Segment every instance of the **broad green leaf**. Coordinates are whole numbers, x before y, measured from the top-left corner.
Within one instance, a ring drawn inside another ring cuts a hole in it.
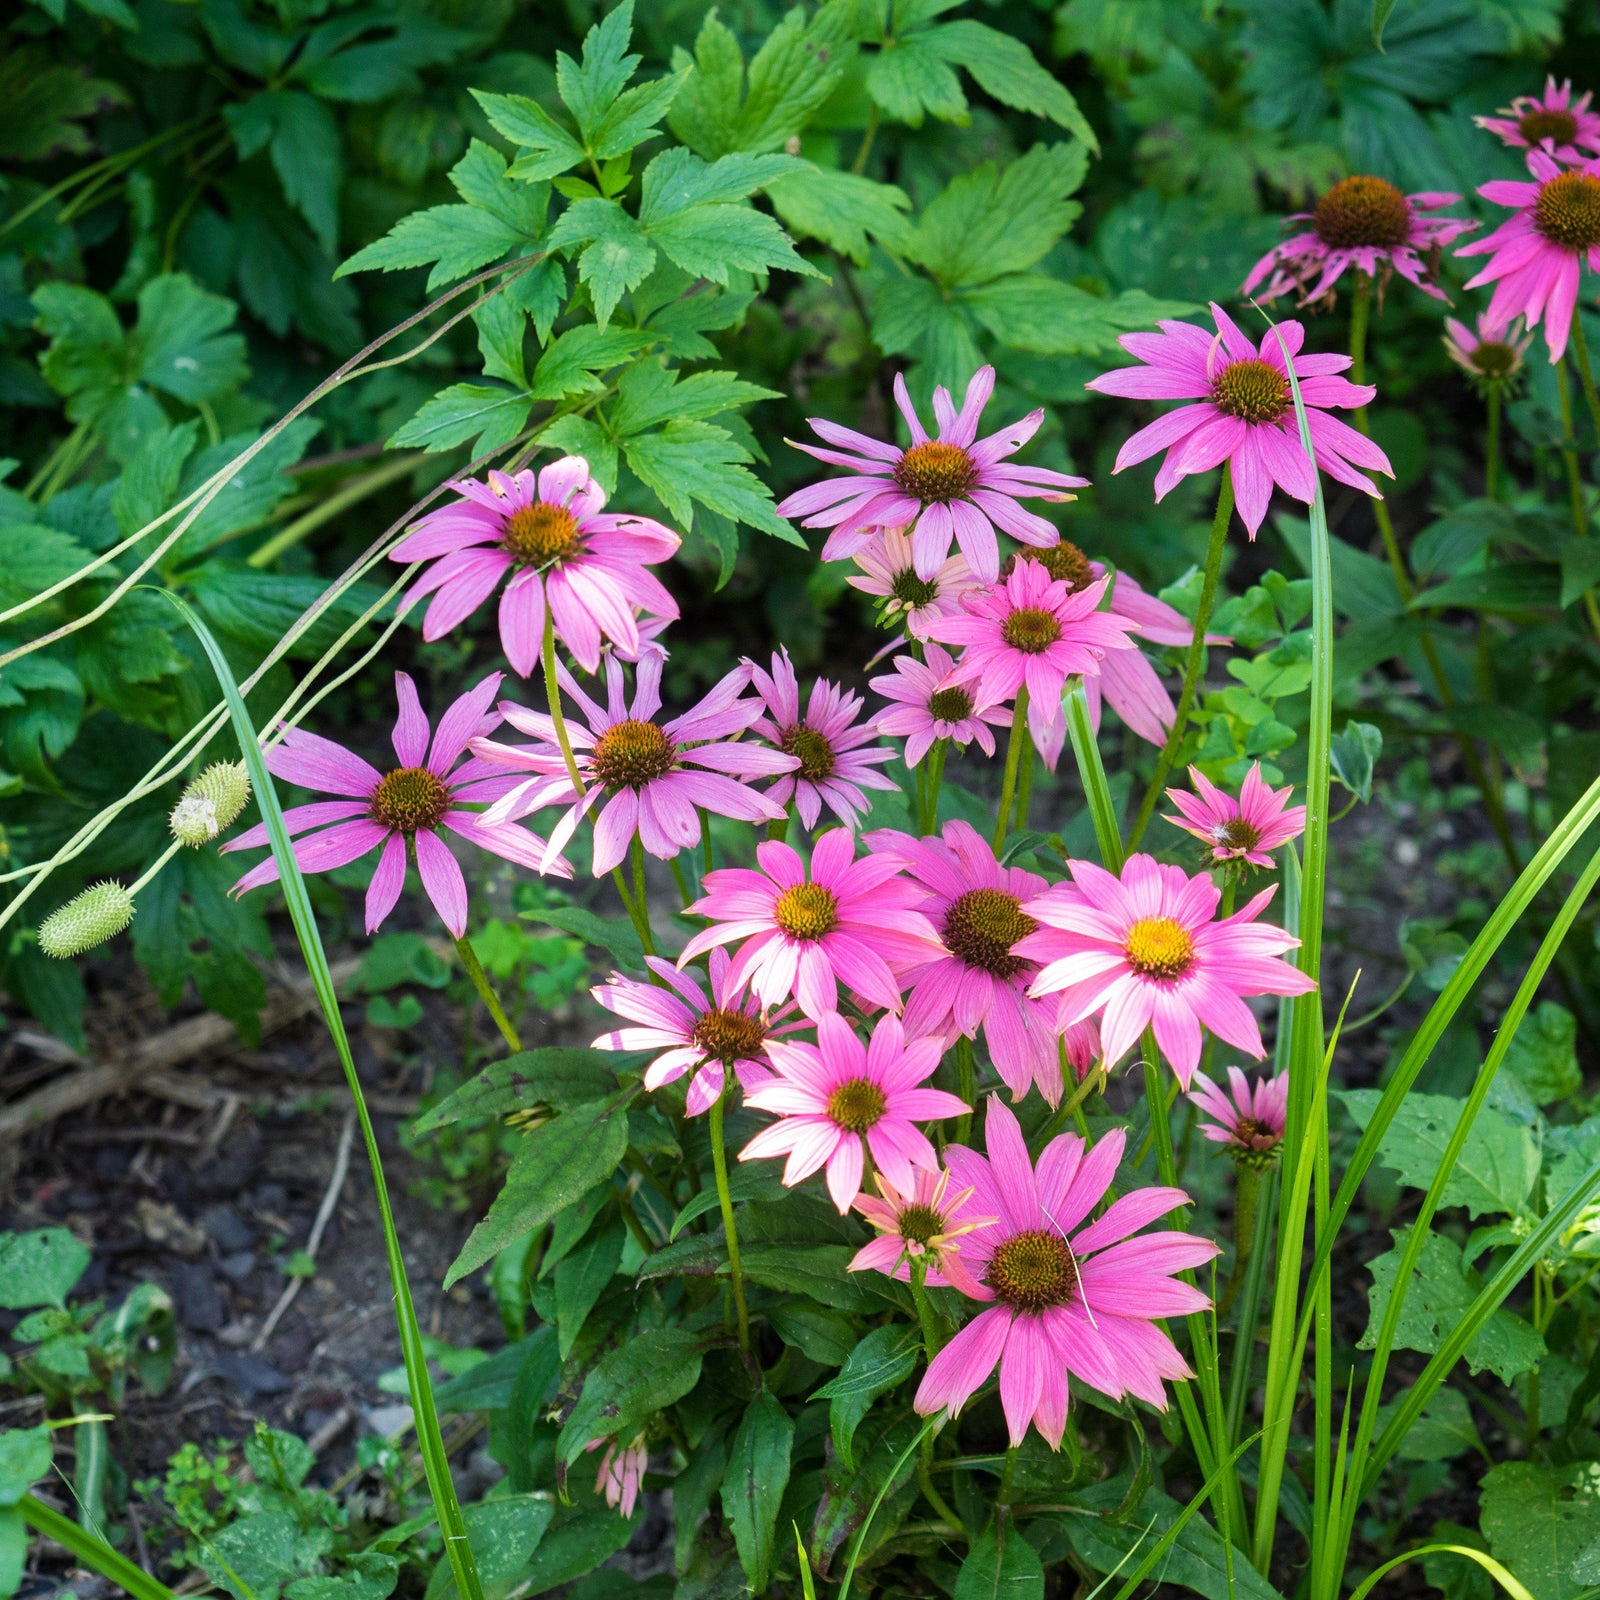
[[[605,1053],[574,1046],[545,1046],[496,1060],[434,1107],[420,1115],[412,1125],[413,1135],[423,1135],[454,1122],[546,1107],[564,1111],[603,1100],[617,1090],[616,1074]]]
[[[600,161],[626,154],[656,134],[657,126],[666,115],[688,76],[687,68],[627,90],[609,107],[589,135],[590,152]]]
[[[1543,1106],[1574,1095],[1582,1086],[1582,1075],[1576,1052],[1576,1018],[1560,1003],[1549,1000],[1541,1002],[1521,1023],[1505,1057],[1505,1067],[1522,1084],[1537,1105]]]
[[[1588,1463],[1552,1468],[1513,1460],[1494,1467],[1483,1479],[1480,1494],[1481,1523],[1493,1555],[1507,1566],[1538,1600],[1567,1600],[1583,1591],[1586,1583],[1572,1577],[1572,1565],[1600,1532],[1600,1497],[1593,1492],[1592,1466]]]
[[[477,1559],[479,1574],[490,1599],[509,1593],[512,1581],[520,1576],[553,1519],[555,1507],[546,1495],[514,1494],[485,1500],[464,1510],[466,1531]],[[426,1589],[424,1600],[453,1600],[458,1592],[448,1559],[440,1556]]]
[[[1347,720],[1343,729],[1333,737],[1330,746],[1330,763],[1333,776],[1364,803],[1370,802],[1372,781],[1376,762],[1382,751],[1383,737],[1380,729],[1371,724]]]
[[[640,970],[644,969],[644,954],[637,932],[627,920],[601,918],[586,908],[577,906],[560,906],[520,912],[522,920],[551,926],[582,939],[587,944],[606,951],[621,966]]]
[[[1413,610],[1460,608],[1510,615],[1557,609],[1561,604],[1557,574],[1548,564],[1536,562],[1504,562],[1480,572],[1460,573],[1422,592],[1410,603]]]
[[[475,440],[474,453],[480,455],[510,443],[525,426],[533,403],[529,393],[484,385],[461,383],[449,386],[428,400],[388,441],[391,447],[416,446],[433,453]]]
[[[513,303],[507,294],[502,293],[479,306],[473,314],[485,376],[505,381],[522,390],[528,387],[524,355],[527,318]]]
[[[998,1528],[991,1527],[970,1546],[957,1576],[953,1592],[955,1600],[1042,1600],[1044,1589],[1044,1571],[1038,1554],[1013,1519]]]
[[[837,1376],[813,1394],[812,1399],[828,1398],[830,1402],[830,1426],[835,1448],[848,1470],[853,1463],[853,1440],[857,1428],[877,1398],[896,1387],[914,1372],[922,1359],[921,1345],[915,1330],[899,1324],[872,1329],[861,1339]]]
[[[1463,1266],[1461,1247],[1440,1235],[1431,1232],[1417,1261],[1396,1330],[1395,1346],[1433,1354],[1459,1321],[1483,1286],[1477,1272]],[[1470,1372],[1493,1371],[1504,1383],[1537,1365],[1545,1353],[1545,1340],[1523,1319],[1502,1306],[1466,1347],[1465,1356]],[[1366,1263],[1374,1278],[1369,1298],[1369,1322],[1357,1348],[1373,1350],[1410,1229],[1394,1230],[1395,1248]]]
[[[569,1356],[590,1312],[617,1271],[621,1260],[625,1235],[625,1227],[619,1222],[585,1240],[557,1265],[553,1274],[556,1321],[559,1335],[559,1354],[563,1361]]]
[[[625,327],[602,328],[585,322],[562,333],[545,350],[535,368],[530,391],[534,399],[558,399],[573,393],[603,393],[606,386],[595,374],[608,370],[628,360],[649,343],[649,334]]]
[[[286,199],[304,216],[323,249],[331,254],[337,245],[339,188],[344,170],[339,125],[325,103],[314,95],[295,90],[271,89],[223,108],[241,158],[248,159],[266,147]]]
[[[1525,1209],[1540,1167],[1539,1150],[1531,1129],[1486,1106],[1478,1112],[1455,1167],[1441,1195],[1442,1206],[1464,1205],[1472,1218],[1488,1214],[1520,1215]],[[1379,1146],[1379,1161],[1397,1171],[1403,1183],[1424,1190],[1432,1183],[1465,1103],[1453,1097],[1415,1093],[1407,1096]],[[1359,1128],[1365,1128],[1381,1095],[1376,1089],[1340,1092],[1339,1096]]]
[[[674,147],[651,160],[642,177],[639,222],[652,232],[658,224],[702,204],[726,204],[743,200],[774,181],[805,170],[807,164],[788,154],[730,154],[708,164],[689,150]]]
[[[772,1326],[786,1344],[796,1347],[809,1359],[823,1365],[840,1367],[848,1360],[856,1345],[855,1327],[851,1320],[843,1314],[820,1307],[806,1299],[795,1298],[771,1307],[767,1313]]]
[[[223,331],[233,326],[237,312],[234,302],[202,289],[184,274],[173,273],[155,277],[139,292],[138,319],[130,341],[130,353],[140,379],[187,404],[210,400],[239,386],[248,375],[244,336]]]
[[[722,1482],[727,1462],[726,1442],[720,1433],[715,1433],[698,1444],[689,1457],[687,1465],[673,1480],[674,1562],[677,1572],[682,1574],[689,1565],[699,1524],[709,1510]]]
[[[564,1462],[575,1462],[595,1438],[616,1438],[629,1442],[658,1411],[687,1395],[699,1379],[703,1346],[701,1336],[679,1327],[645,1331],[602,1357],[585,1379],[579,1398],[567,1418],[558,1441],[558,1454]]]
[[[272,1510],[241,1518],[222,1527],[200,1546],[197,1563],[212,1583],[237,1600],[276,1600],[286,1585],[306,1574],[315,1557],[303,1551],[303,1540],[296,1520],[288,1511]]]
[[[584,138],[592,145],[595,131],[640,64],[642,57],[628,52],[633,16],[633,0],[623,0],[590,29],[584,39],[581,62],[575,63],[563,51],[557,55],[557,82],[561,98],[572,113]]]
[[[8,1600],[21,1586],[31,1539],[31,1532],[21,1512],[15,1506],[0,1507],[0,1596]]]
[[[399,932],[380,935],[370,941],[350,986],[356,991],[370,994],[381,993],[407,984],[416,983],[435,990],[445,988],[450,978],[450,967],[422,934],[413,932]]]
[[[917,1498],[914,1455],[902,1458],[920,1430],[921,1419],[904,1413],[868,1431],[858,1463],[851,1467],[836,1459],[824,1462],[823,1491],[811,1533],[811,1559],[819,1576],[835,1581],[842,1576],[847,1552],[864,1562],[894,1534]],[[864,1541],[857,1548],[857,1536],[881,1491],[886,1491]]]
[[[1473,1421],[1467,1397],[1456,1389],[1445,1387],[1437,1391],[1409,1430],[1395,1453],[1398,1459],[1414,1461],[1449,1461],[1470,1451],[1483,1452],[1483,1444]],[[1381,1432],[1398,1406],[1395,1401],[1379,1409],[1378,1428]]]
[[[607,1114],[599,1104],[569,1110],[532,1129],[522,1140],[503,1187],[448,1271],[444,1284],[448,1288],[490,1260],[505,1245],[542,1225],[616,1170],[627,1144],[627,1117],[618,1110]]]
[[[1196,308],[1184,302],[1157,301],[1140,291],[1128,291],[1113,297],[1098,296],[1076,286],[1036,273],[1015,273],[961,293],[959,300],[1000,343],[1042,354],[1067,355],[1114,354],[1117,350],[1116,339],[1123,333],[1146,328],[1159,319],[1182,317]]]
[[[33,1428],[0,1430],[0,1507],[12,1507],[38,1482],[50,1474],[52,1459],[51,1436],[49,1427],[41,1425]]]
[[[744,203],[705,202],[672,212],[649,223],[649,237],[669,259],[686,272],[726,286],[733,270],[762,272],[778,267],[804,276],[821,277],[820,271],[796,253],[786,234],[774,219]]]
[[[722,1484],[722,1507],[732,1530],[740,1561],[753,1593],[762,1594],[769,1584],[777,1536],[776,1520],[789,1477],[794,1423],[782,1402],[768,1392],[751,1401],[728,1447],[728,1458]]]
[[[89,552],[69,535],[56,529],[36,524],[15,524],[0,528],[0,598],[8,605],[23,601],[80,570],[90,558]]]
[[[590,1502],[556,1520],[543,1536],[516,1591],[530,1599],[560,1585],[570,1583],[598,1569],[605,1560],[628,1543],[634,1531],[634,1524],[603,1503]]]
[[[774,510],[772,499],[764,484],[744,465],[751,457],[726,430],[704,421],[672,422],[660,431],[625,440],[623,448],[629,466],[686,529],[693,525],[694,502],[803,548],[806,541]]]
[[[304,613],[325,596],[327,584],[321,578],[281,575],[213,560],[201,567],[188,582],[197,608],[216,629],[250,648],[264,652],[276,646]],[[316,621],[297,638],[287,651],[293,659],[315,659],[331,646],[353,621],[382,598],[382,591],[370,584],[353,584],[321,612]],[[391,607],[376,614],[393,615]]]
[[[362,270],[399,270],[433,264],[427,286],[430,292],[477,271],[515,249],[524,239],[499,219],[475,207],[450,204],[406,214],[388,234],[357,252],[337,269],[336,278]]]
[[[1590,537],[1568,540],[1560,549],[1560,574],[1561,580],[1559,603],[1563,609],[1579,601],[1600,579],[1600,540]]]
[[[90,1263],[90,1251],[66,1228],[48,1227],[19,1234],[9,1232],[0,1234],[0,1308],[21,1309],[42,1306],[66,1307],[66,1298]]]
[[[753,1199],[774,1203],[781,1201],[786,1193],[779,1173],[768,1163],[755,1162],[736,1166],[729,1174],[729,1192],[732,1203]],[[708,1185],[696,1192],[679,1212],[672,1225],[669,1241],[675,1240],[686,1225],[701,1216],[716,1212],[720,1203],[715,1188]]]
[[[897,187],[841,170],[810,167],[775,180],[768,187],[768,194],[777,213],[794,234],[819,240],[863,267],[869,263],[869,240],[880,240],[893,249],[901,248],[907,227],[908,197]]]
[[[399,1560],[384,1552],[367,1550],[345,1558],[337,1575],[301,1578],[288,1585],[284,1592],[288,1600],[387,1600],[399,1580]],[[471,1512],[466,1515],[471,1526]]]
[[[1007,106],[1053,120],[1097,152],[1099,147],[1093,131],[1070,92],[1036,58],[1023,41],[977,21],[964,18],[933,28],[927,36],[933,49],[945,60],[966,70],[986,92]]]

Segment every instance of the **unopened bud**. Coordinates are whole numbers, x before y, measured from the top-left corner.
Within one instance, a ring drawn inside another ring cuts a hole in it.
[[[134,915],[134,901],[126,888],[117,881],[106,881],[88,887],[45,920],[38,930],[38,946],[45,954],[60,959],[69,959],[100,945],[125,929]]]
[[[242,762],[218,762],[209,767],[190,782],[171,814],[170,825],[173,836],[186,846],[198,847],[214,839],[235,821],[245,808],[250,796],[250,786],[247,769]]]

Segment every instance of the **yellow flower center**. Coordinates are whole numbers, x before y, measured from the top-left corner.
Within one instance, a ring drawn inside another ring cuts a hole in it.
[[[778,898],[774,907],[774,919],[778,927],[793,939],[810,942],[821,939],[834,929],[838,922],[838,901],[832,891],[821,884],[803,883],[785,890]]]
[[[895,574],[890,583],[891,597],[905,609],[915,609],[929,604],[938,596],[939,588],[936,583],[918,577],[913,569],[907,568]]]
[[[922,1245],[926,1245],[942,1234],[945,1228],[945,1220],[935,1208],[925,1205],[914,1204],[906,1206],[898,1215],[898,1232],[901,1238]]]
[[[972,697],[967,690],[959,686],[936,690],[931,696],[928,707],[930,714],[937,720],[957,724],[973,715],[974,704]]]
[[[1273,364],[1261,359],[1253,358],[1229,362],[1212,381],[1212,402],[1226,414],[1252,424],[1276,422],[1290,408],[1292,401],[1286,375]]]
[[[369,803],[371,817],[387,827],[409,835],[436,828],[452,804],[449,792],[439,778],[423,766],[393,769],[381,780]]]
[[[735,1009],[715,1009],[704,1014],[696,1020],[691,1031],[694,1042],[708,1057],[728,1064],[736,1060],[758,1057],[767,1033],[759,1018]]]
[[[1068,1303],[1080,1290],[1076,1261],[1066,1240],[1055,1233],[1040,1229],[1016,1233],[998,1247],[991,1261],[986,1281],[1000,1301],[1018,1312],[1035,1313]]]
[[[1541,186],[1534,207],[1534,225],[1547,240],[1580,254],[1600,243],[1600,178],[1579,171],[1565,171]]]
[[[1333,249],[1372,248],[1391,249],[1406,243],[1412,223],[1411,207],[1404,194],[1393,184],[1379,177],[1356,175],[1337,183],[1318,200],[1313,217],[1313,228],[1321,242]]]
[[[1035,920],[1021,911],[1019,897],[996,888],[979,888],[959,896],[946,910],[942,930],[943,941],[953,954],[967,965],[1007,979],[1025,968],[1030,963],[1010,953],[1012,945],[1038,928]]]
[[[893,469],[892,476],[901,489],[925,503],[946,503],[963,498],[976,486],[977,468],[967,451],[959,445],[936,441],[927,441],[907,449]]]
[[[1125,946],[1125,958],[1136,973],[1144,977],[1164,981],[1176,980],[1187,973],[1194,961],[1195,947],[1191,933],[1169,917],[1139,918],[1128,931]]]
[[[1064,540],[1052,546],[1040,547],[1027,547],[1018,554],[1020,558],[1034,561],[1044,566],[1053,581],[1065,581],[1074,594],[1081,591],[1094,582],[1093,569],[1088,557],[1073,543]]]
[[[1037,607],[1021,607],[1011,612],[1002,624],[1001,633],[1005,643],[1026,654],[1041,654],[1061,638],[1061,623],[1052,612]]]
[[[1547,139],[1553,140],[1558,147],[1570,143],[1577,131],[1577,120],[1570,111],[1555,109],[1539,109],[1524,114],[1518,121],[1519,132],[1533,146]]]
[[[827,1114],[838,1126],[852,1133],[864,1134],[877,1124],[887,1109],[886,1095],[879,1085],[869,1080],[863,1078],[849,1080],[833,1091],[827,1103]]]
[[[512,512],[505,521],[503,544],[519,565],[542,569],[575,555],[581,547],[578,523],[573,513],[565,507],[540,500]]]
[[[676,763],[677,748],[656,723],[631,718],[612,725],[597,741],[591,757],[591,767],[595,780],[608,789],[639,788],[671,771]]]
[[[835,770],[836,758],[831,743],[819,732],[806,726],[798,724],[781,731],[778,744],[785,753],[800,758],[800,768],[791,775],[801,780],[820,781],[829,778]]]

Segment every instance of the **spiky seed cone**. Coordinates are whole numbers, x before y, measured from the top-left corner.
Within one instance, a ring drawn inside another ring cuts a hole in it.
[[[198,847],[214,839],[237,819],[249,801],[250,787],[247,769],[242,762],[218,762],[209,767],[190,782],[171,814],[170,823],[172,834],[185,846]]]
[[[105,881],[88,887],[45,920],[38,932],[38,946],[48,956],[68,960],[100,945],[125,929],[131,921],[135,910],[133,898],[120,882]]]

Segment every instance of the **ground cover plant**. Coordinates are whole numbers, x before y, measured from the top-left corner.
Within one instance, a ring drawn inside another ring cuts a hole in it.
[[[107,1301],[71,1228],[20,1224],[0,1236],[6,1425],[0,1433],[0,1587],[109,1583],[146,1600],[215,1588],[240,1600],[766,1594],[1345,1596],[1400,1590],[1572,1600],[1600,1592],[1600,1112],[1591,1089],[1597,967],[1600,404],[1589,349],[1600,328],[1600,35],[1586,9],[1533,0],[1075,1],[1003,12],[927,0],[773,8],[381,6],[92,1],[9,18],[0,129],[0,384],[9,452],[0,486],[0,973],[19,1023],[86,1050],[115,973],[257,1037],[276,961],[306,971],[350,1108],[335,1172],[365,1153],[410,1409],[332,1479],[309,1440],[265,1421],[144,1464],[119,1453],[118,1415],[135,1393],[163,1403],[177,1356],[173,1300],[153,1281]],[[400,1141],[437,1223],[469,1213],[445,1286],[488,1284],[504,1338],[458,1349],[417,1315],[417,1236],[399,1223],[354,1025],[406,1038],[431,995],[455,1030]],[[274,1244],[286,1290],[312,1274],[329,1203],[303,1253]],[[490,1470],[457,1489],[481,1422]]]

